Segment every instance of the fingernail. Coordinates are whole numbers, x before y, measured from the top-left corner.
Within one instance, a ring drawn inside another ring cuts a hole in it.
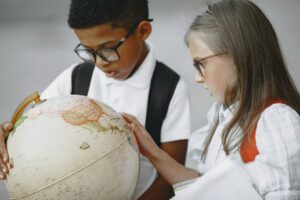
[[[7,162],[8,159],[6,155],[3,156],[3,161],[6,162]]]
[[[5,168],[2,169],[3,173],[7,173],[7,169]]]

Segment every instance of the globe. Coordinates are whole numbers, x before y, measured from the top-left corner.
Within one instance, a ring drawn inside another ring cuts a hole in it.
[[[127,124],[121,116],[111,108],[103,103],[83,96],[75,95],[66,96],[49,99],[27,110],[17,121],[7,141],[7,148],[10,156],[10,160],[15,167],[11,169],[7,178],[6,185],[11,199],[34,200],[124,200],[130,199],[135,189],[137,183],[139,171],[139,152],[135,141]]]

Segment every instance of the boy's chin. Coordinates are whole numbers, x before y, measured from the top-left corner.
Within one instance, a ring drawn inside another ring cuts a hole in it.
[[[112,77],[106,76],[108,77],[119,81],[123,81],[129,78],[129,76],[125,76],[120,74],[116,74],[115,76],[110,76]]]
[[[128,77],[129,76],[124,76],[124,74],[121,74],[117,72],[113,72],[115,73],[108,73],[110,74],[105,73],[106,77],[114,79],[120,81],[126,80]]]

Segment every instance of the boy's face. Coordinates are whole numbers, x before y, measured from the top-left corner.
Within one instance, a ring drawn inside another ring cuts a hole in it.
[[[114,62],[110,62],[106,61],[102,58],[100,56],[96,56],[95,65],[106,74],[107,77],[113,78],[119,80],[124,80],[131,76],[143,61],[148,52],[146,46],[144,42],[151,32],[151,24],[146,21],[141,21],[137,27],[134,32],[126,37],[124,41],[117,49],[120,59]],[[112,28],[110,24],[105,24],[101,25],[88,28],[74,29],[75,33],[79,39],[82,46],[86,49],[101,50],[101,49],[114,48],[122,38],[123,38],[128,34],[128,30],[121,28]]]

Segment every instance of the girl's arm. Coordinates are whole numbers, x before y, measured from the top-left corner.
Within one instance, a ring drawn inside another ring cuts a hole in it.
[[[143,126],[139,123],[137,119],[131,115],[127,114],[122,114],[125,119],[130,125],[137,140],[141,153],[149,159],[162,177],[164,177],[167,182],[172,185],[191,179],[201,176],[199,173],[191,169],[187,168],[175,160],[164,151],[158,147],[150,135]]]

